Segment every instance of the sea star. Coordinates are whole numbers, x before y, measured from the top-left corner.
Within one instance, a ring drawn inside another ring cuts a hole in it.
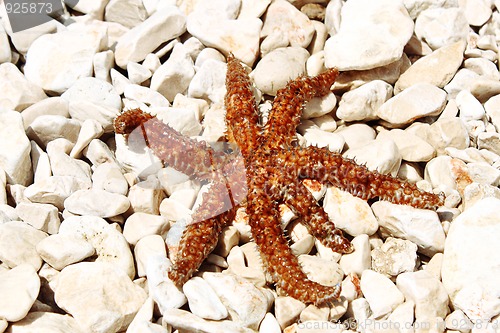
[[[147,145],[164,163],[198,180],[211,182],[210,190],[203,195],[202,203],[193,214],[193,220],[199,222],[188,225],[182,236],[177,256],[168,277],[180,287],[191,277],[215,246],[222,229],[234,220],[236,209],[241,205],[246,206],[253,239],[257,245],[264,265],[279,288],[287,294],[305,303],[323,304],[338,299],[341,286],[324,286],[310,280],[301,269],[297,258],[292,253],[280,222],[279,205],[284,203],[299,217],[311,234],[332,250],[346,254],[353,250],[351,244],[334,225],[303,183],[302,179],[311,179],[340,188],[366,200],[377,197],[398,204],[405,204],[420,208],[433,209],[442,204],[440,196],[420,190],[413,184],[372,171],[324,148],[298,146],[296,138],[296,128],[299,123],[304,103],[312,98],[326,95],[338,75],[337,69],[330,69],[315,77],[299,77],[277,92],[266,125],[260,124],[258,111],[247,73],[238,60],[230,55],[227,60],[226,93],[225,102],[226,112],[227,140],[237,144],[242,154],[215,151],[208,144],[184,136],[155,117],[138,109],[127,111],[115,119],[115,132],[127,135],[130,146],[133,136],[144,137]]]

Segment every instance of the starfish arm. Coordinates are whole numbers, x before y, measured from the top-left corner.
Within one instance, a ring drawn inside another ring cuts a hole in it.
[[[306,187],[300,183],[293,183],[288,187],[284,197],[285,203],[296,215],[300,217],[310,233],[322,242],[326,246],[339,253],[349,253],[353,251],[353,248],[349,241],[343,235],[341,230],[335,228],[335,224],[330,220],[322,207],[320,207],[315,199]]]
[[[114,122],[115,132],[119,134],[123,134],[127,136],[127,141],[133,150],[135,146],[141,149],[146,145],[153,151],[156,156],[166,164],[187,175],[202,178],[202,176],[213,171],[214,165],[218,163],[218,155],[210,148],[206,142],[200,142],[185,136],[153,116],[138,109],[134,109],[125,112],[116,118]]]
[[[330,88],[338,75],[338,70],[333,68],[315,77],[300,77],[288,83],[285,88],[278,90],[272,106],[268,121],[265,127],[265,131],[268,145],[273,148],[282,148],[289,147],[296,138],[296,127],[298,126],[305,102],[315,97],[325,96],[330,92]]]
[[[227,91],[225,96],[226,118],[227,129],[226,136],[230,142],[235,142],[240,148],[244,156],[246,156],[259,145],[259,140],[260,126],[258,125],[259,119],[257,107],[253,93],[251,89],[251,84],[247,73],[238,60],[230,54],[227,59],[227,64],[226,87]]]
[[[209,192],[204,193],[202,205],[195,211],[192,217],[195,223],[189,224],[184,231],[179,244],[179,249],[174,264],[169,272],[169,277],[176,285],[180,287],[188,280],[217,245],[218,237],[224,227],[234,218],[236,207],[232,206],[232,201],[225,182],[217,182],[212,185]]]
[[[308,279],[306,275],[302,270],[297,258],[292,252],[284,235],[279,220],[279,211],[271,198],[265,194],[264,190],[258,190],[262,187],[255,187],[255,190],[250,189],[247,206],[247,212],[249,215],[249,224],[251,228],[253,237],[257,245],[264,263],[277,285],[288,295],[305,303],[313,303],[317,305],[328,303],[339,298],[340,292],[340,286],[338,285],[333,287],[321,285]]]
[[[373,171],[368,170],[365,166],[358,165],[352,160],[343,158],[340,154],[336,154],[311,146],[304,149],[295,156],[297,161],[301,164],[300,171],[301,177],[314,179],[324,183],[329,183],[356,196],[366,200],[377,198],[397,204],[402,204],[424,209],[435,209],[443,204],[443,200],[442,196],[420,190],[416,185],[396,178]]]

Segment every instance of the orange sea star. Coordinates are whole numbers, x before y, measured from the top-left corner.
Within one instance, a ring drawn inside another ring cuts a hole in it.
[[[215,151],[207,143],[194,140],[182,135],[156,118],[138,109],[127,111],[115,119],[115,133],[128,135],[129,143],[133,135],[144,137],[149,148],[166,164],[199,180],[212,182],[210,190],[204,194],[202,203],[193,214],[193,220],[199,222],[188,225],[182,236],[177,256],[169,276],[179,287],[191,277],[215,246],[222,229],[233,221],[237,207],[245,204],[253,238],[259,249],[264,265],[280,289],[289,295],[305,303],[323,304],[338,299],[341,286],[324,286],[308,279],[291,250],[280,223],[279,205],[284,203],[301,219],[311,234],[332,250],[346,254],[353,250],[351,244],[334,225],[306,187],[302,184],[302,179],[310,179],[338,187],[366,200],[377,197],[398,204],[406,204],[419,208],[433,209],[443,203],[440,196],[422,191],[413,184],[371,171],[324,148],[298,146],[296,138],[296,128],[299,123],[304,103],[312,98],[326,95],[338,75],[337,69],[331,69],[315,77],[300,77],[288,83],[286,87],[277,92],[266,125],[260,124],[258,112],[247,73],[237,59],[229,55],[226,80],[227,93],[225,99],[226,112],[227,140],[236,144],[241,151],[240,155]]]

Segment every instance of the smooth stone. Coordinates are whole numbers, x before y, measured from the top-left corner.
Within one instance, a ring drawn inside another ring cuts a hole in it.
[[[433,50],[438,49],[441,47],[460,41],[465,41],[469,32],[469,26],[463,11],[458,8],[431,8],[420,13],[415,22],[415,33],[418,38],[425,41]]]
[[[417,245],[410,241],[391,237],[388,237],[382,246],[376,248],[371,251],[371,261],[372,269],[377,272],[389,277],[397,276],[401,273],[408,272],[412,272],[415,270],[417,263]]]
[[[12,55],[10,45],[6,31],[2,24],[0,28],[0,63],[10,63],[12,59]]]
[[[60,223],[60,219],[58,215],[58,210],[55,206],[48,204],[30,203],[26,203],[22,202],[16,206],[16,212],[21,219],[35,228],[49,234],[54,234],[58,232],[59,227]]]
[[[0,82],[2,82],[0,93],[0,108],[12,110],[21,111],[34,104],[42,100],[47,98],[47,97],[42,88],[26,79],[22,72],[13,64],[9,62],[0,64]]]
[[[52,204],[60,210],[64,209],[64,201],[73,193],[79,190],[90,188],[91,184],[88,180],[81,179],[70,176],[50,176],[39,181],[29,186],[25,189],[24,194],[31,202]]]
[[[175,45],[170,56],[154,73],[151,79],[151,89],[156,90],[170,101],[173,101],[176,94],[182,94],[187,90],[195,74],[194,64],[186,46],[180,43]]]
[[[404,294],[407,301],[411,301],[415,303],[415,319],[418,321],[429,321],[437,317],[444,318],[449,311],[448,308],[448,295],[443,285],[440,280],[433,276],[425,270],[414,272],[408,272],[397,275],[396,284],[399,289]]]
[[[448,330],[452,330],[462,332],[468,332],[473,328],[473,324],[469,318],[463,313],[463,311],[457,309],[450,313],[445,319],[446,327]]]
[[[157,256],[161,256],[166,257],[166,251],[165,242],[161,235],[150,235],[142,238],[137,242],[134,248],[134,257],[136,261],[137,273],[138,277],[142,277],[146,276],[146,268],[151,257]]]
[[[262,15],[266,10],[268,6],[271,2],[271,0],[242,0],[241,3],[240,11],[238,15],[238,18],[258,18],[262,16]]]
[[[448,93],[449,99],[454,99],[459,92],[463,90],[471,90],[473,83],[481,78],[477,73],[469,69],[463,68],[458,70],[458,71],[453,78],[443,89]]]
[[[359,148],[368,144],[376,138],[376,134],[375,130],[371,127],[365,124],[360,123],[356,123],[345,127],[338,128],[335,132],[343,136],[345,141],[346,148],[351,149]]]
[[[374,318],[378,318],[393,311],[398,306],[404,302],[404,295],[398,289],[394,283],[390,279],[383,275],[374,271],[368,269],[363,272],[361,277],[360,284],[361,291],[368,302]]]
[[[153,317],[154,306],[154,302],[152,298],[148,297],[137,313],[127,329],[127,333],[169,333],[166,327],[159,324],[152,323]],[[157,321],[160,322],[160,320]]]
[[[35,311],[29,313],[21,320],[11,324],[9,329],[11,333],[28,333],[32,332],[47,333],[64,333],[68,332],[77,333],[84,333],[74,318],[68,315],[64,315],[56,313],[50,312]]]
[[[144,87],[137,84],[129,84],[124,87],[124,96],[132,102],[136,102],[140,104],[140,108],[150,107],[155,108],[159,108],[171,106],[169,102],[163,95],[158,92],[147,87]],[[130,106],[125,106],[130,109]]]
[[[315,31],[314,26],[307,16],[289,2],[284,0],[280,0],[276,1],[273,1],[267,9],[261,33],[261,37],[266,37],[277,32],[281,33],[285,36],[286,42],[285,46],[299,47],[306,48],[310,43],[313,37]]]
[[[479,120],[483,118],[485,114],[485,110],[481,103],[467,90],[463,90],[457,94],[456,99],[457,106],[460,112],[459,117],[465,121],[475,120]]]
[[[339,263],[342,270],[346,275],[353,273],[361,275],[364,270],[371,268],[371,262],[369,238],[368,234],[362,234],[357,236],[352,239],[351,243],[354,247],[354,252],[347,254],[342,255]]]
[[[476,203],[485,198],[492,197],[500,199],[500,188],[489,185],[485,185],[473,182],[464,188],[463,195],[464,208],[466,209],[472,206]]]
[[[427,116],[434,116],[439,115],[446,105],[446,92],[433,85],[426,83],[418,83],[403,91],[390,99],[381,106],[376,113],[378,117],[384,120],[394,127],[400,127],[410,123],[419,118]]]
[[[35,301],[40,291],[40,280],[35,269],[30,265],[24,263],[4,272],[0,272],[0,293],[2,297],[0,301],[0,317],[1,317],[11,322],[19,321],[25,317]]]
[[[111,82],[110,70],[114,67],[114,53],[110,50],[106,50],[108,51],[99,52],[94,55],[93,59],[94,77],[97,79],[108,82]]]
[[[320,98],[314,98],[308,102],[306,104],[303,111],[302,115],[302,119],[307,119],[320,117],[325,115],[333,111],[337,103],[337,97],[332,93],[330,93],[325,96]]]
[[[266,314],[259,327],[259,333],[282,333],[281,328],[277,320],[274,316],[273,314],[268,312]]]
[[[500,183],[500,170],[488,164],[484,163],[477,163],[473,162],[467,164],[468,173],[473,181],[481,184],[488,185],[498,186]]]
[[[303,303],[291,297],[287,296],[276,297],[274,306],[275,310],[276,319],[282,329],[287,327],[298,319],[301,312],[305,309],[306,305]]]
[[[382,174],[390,174],[396,177],[402,158],[397,146],[392,139],[377,139],[357,148],[351,148],[342,155],[346,158],[349,158],[353,160],[358,164],[365,165],[370,170],[375,171],[375,170]]]
[[[136,84],[140,84],[151,78],[152,74],[152,73],[149,69],[142,65],[134,62],[129,62],[127,65],[127,71],[128,77],[131,83]]]
[[[111,193],[104,190],[92,189],[87,190],[79,190],[73,193],[65,200],[64,205],[65,209],[75,214],[82,215],[92,215],[102,217],[110,217],[122,214],[130,207],[130,202],[128,198],[121,194]]]
[[[446,240],[442,268],[442,280],[445,288],[455,309],[460,309],[472,320],[488,320],[500,314],[500,306],[498,284],[495,278],[500,274],[499,268],[496,264],[499,260],[499,251],[495,251],[498,244],[495,237],[500,226],[499,215],[500,200],[496,198],[486,198],[477,202],[457,217],[452,223]],[[477,238],[481,241],[476,243]]]
[[[187,19],[187,29],[190,34],[200,40],[205,46],[214,48],[220,51],[226,56],[231,52],[238,59],[250,67],[257,58],[259,47],[259,41],[262,25],[262,20],[255,18],[244,18],[236,20],[225,17],[217,17],[217,11],[213,11],[209,17],[203,10],[198,10],[189,15]]]
[[[128,243],[121,232],[101,218],[96,216],[72,216],[65,219],[61,224],[59,234],[66,236],[75,236],[85,240],[91,244],[95,249],[97,257],[95,261],[110,266],[114,266],[118,267],[126,273],[132,279],[135,275],[135,271],[133,257]]]
[[[483,58],[469,58],[464,61],[464,68],[471,70],[483,77],[495,80],[500,80],[500,73],[497,71],[496,66],[493,62],[487,59]]]
[[[60,270],[69,265],[78,262],[95,254],[95,249],[89,242],[75,235],[55,234],[44,239],[37,244],[36,249],[41,258],[51,266],[58,270]]]
[[[215,292],[205,280],[199,277],[194,277],[185,283],[183,287],[183,291],[188,300],[189,307],[192,313],[204,319],[215,320],[220,320],[225,318],[228,316],[228,312]]]
[[[202,135],[203,138],[208,142],[216,142],[221,138],[225,137],[226,128],[225,119],[225,109],[222,104],[212,104],[212,105],[205,114],[203,120],[203,125],[204,129]]]
[[[374,214],[377,218],[383,235],[410,240],[419,247],[419,252],[428,256],[432,256],[437,252],[442,252],[444,248],[445,235],[439,219],[437,213],[433,211],[414,208],[413,207],[393,204],[385,201],[378,201],[371,205]]]
[[[120,37],[115,48],[115,61],[118,66],[122,68],[126,68],[128,62],[141,62],[147,55],[155,50],[163,43],[178,37],[186,31],[186,17],[177,7],[169,5],[165,5],[140,24],[134,27]]]
[[[436,154],[434,147],[416,135],[400,129],[393,129],[388,131],[383,131],[378,134],[377,140],[384,139],[389,139],[394,141],[403,160],[411,162],[426,162],[433,158]]]
[[[237,276],[229,274],[213,273],[205,272],[202,276],[213,289],[222,302],[228,310],[233,320],[241,326],[256,330],[267,312],[270,305],[270,301],[266,296],[266,294],[251,283]]]
[[[207,59],[196,72],[195,75],[189,84],[188,91],[188,97],[207,99],[213,102],[222,104],[223,102],[226,91],[225,84],[225,79],[227,68],[226,63],[212,59]]]
[[[130,208],[132,212],[141,212],[149,214],[153,214],[158,215],[160,212],[161,203],[165,196],[161,188],[160,182],[156,178],[152,178],[145,181],[140,182],[130,188],[128,195],[128,198],[130,202]]]
[[[103,263],[95,262],[83,262],[66,267],[59,274],[55,291],[55,300],[58,306],[73,316],[80,326],[87,331],[108,333],[122,331],[128,326],[148,296],[141,287],[133,283],[123,270]]]
[[[117,93],[122,94],[123,94],[125,86],[126,86],[132,83],[129,79],[114,68],[111,68],[109,72],[111,82]]]
[[[394,89],[396,94],[397,94],[417,83],[428,83],[443,89],[445,85],[449,83],[461,65],[464,57],[463,54],[466,45],[465,41],[458,41],[458,42],[441,47],[430,54],[423,57],[414,62],[400,77],[396,83]]]
[[[121,169],[114,163],[106,162],[97,166],[94,170],[92,174],[92,187],[95,189],[103,190],[107,191],[111,193],[115,193],[125,195],[128,193],[128,185],[127,181],[123,175]]]
[[[79,121],[62,116],[56,115],[41,115],[34,120],[27,129],[26,132],[29,138],[34,141],[43,148],[45,148],[49,142],[58,138],[64,138],[74,143],[77,141],[78,135],[81,129],[81,125]]]
[[[369,121],[377,118],[376,114],[381,105],[387,101],[392,96],[393,90],[392,86],[385,82],[380,80],[374,80],[343,94],[336,112],[337,117],[345,121]]]
[[[21,115],[23,119],[24,128],[27,129],[36,118],[40,116],[47,115],[55,115],[62,116],[68,118],[69,116],[69,104],[66,100],[59,96],[53,97],[46,98],[24,109]]]
[[[464,149],[469,147],[470,141],[468,133],[463,120],[457,117],[451,118],[442,118],[430,125],[429,130],[426,136],[426,141],[434,147],[438,155],[441,155],[445,153],[445,149],[451,147],[459,149]]]
[[[146,264],[146,274],[148,285],[149,296],[153,298],[159,308],[160,312],[164,315],[170,310],[182,307],[187,301],[187,299],[183,292],[168,278],[168,270],[171,269],[171,262],[165,255],[151,255]]]
[[[413,31],[413,23],[402,3],[396,3],[392,1],[379,1],[375,2],[364,0],[357,0],[349,2],[342,6],[341,15],[341,21],[339,31],[327,40],[325,46],[325,61],[326,67],[338,67],[340,71],[351,70],[366,70],[390,64],[401,58],[404,47],[412,35]]]
[[[91,141],[100,137],[104,132],[103,128],[99,122],[93,119],[88,119],[83,122],[77,140],[69,155],[70,157],[75,158],[81,158],[82,152],[88,145]]]
[[[352,236],[358,236],[363,234],[372,235],[378,230],[378,223],[369,206],[365,201],[335,187],[329,187],[326,192],[323,203],[323,207],[329,218],[333,222],[337,228],[341,229]]]
[[[162,321],[171,326],[187,332],[196,332],[217,333],[221,332],[234,333],[254,333],[255,330],[241,326],[241,324],[229,320],[217,321],[213,321],[205,320],[185,310],[175,309],[169,309],[164,312]]]
[[[484,102],[484,106],[486,113],[489,117],[491,122],[495,127],[498,133],[499,131],[500,133],[500,95],[498,95],[491,97],[485,104]]]
[[[97,30],[93,30],[89,28],[88,30],[63,31],[53,34],[47,34],[39,37],[33,42],[26,55],[26,64],[24,68],[24,72],[27,79],[41,87],[45,90],[56,93],[62,93],[72,86],[77,80],[83,77],[88,77],[92,76],[93,57],[99,50],[101,44],[105,36]],[[64,45],[64,56],[61,56],[61,45]]]
[[[458,159],[454,159],[449,156],[442,155],[428,162],[426,166],[424,179],[430,182],[434,187],[443,186],[450,189],[457,189],[463,192],[463,188],[471,182],[470,178],[467,174],[466,164]],[[461,180],[466,184],[461,184]]]
[[[477,144],[479,149],[486,149],[498,155],[500,155],[500,134],[498,133],[488,132],[484,132],[479,134],[477,140]]]
[[[131,29],[137,26],[147,19],[148,14],[144,5],[142,1],[138,0],[130,1],[116,0],[112,0],[107,3],[105,11],[104,20],[110,22],[115,22],[120,24],[127,28]]]
[[[466,0],[458,1],[459,6],[463,11],[469,25],[474,26],[481,26],[487,22],[490,18],[492,14],[492,7],[490,2],[484,0],[474,1]]]
[[[136,245],[138,241],[144,237],[151,235],[164,235],[169,227],[169,224],[165,217],[140,212],[136,212],[128,217],[125,222],[123,230],[123,234],[127,241],[132,245]]]
[[[298,126],[298,132],[303,136],[302,141],[299,137],[299,144],[303,141],[306,146],[315,146],[321,148],[325,147],[332,152],[336,152],[340,153],[343,149],[345,142],[344,138],[340,135],[336,133],[333,133],[322,130],[315,124],[311,121],[306,122]]]
[[[253,79],[257,87],[262,93],[274,96],[280,88],[284,88],[289,81],[305,74],[305,64],[309,54],[305,49],[297,47],[287,47],[276,49],[264,56],[259,62],[252,73]],[[286,68],[286,71],[280,70],[280,68]]]
[[[5,171],[7,184],[20,184],[26,186],[30,184],[33,176],[30,155],[31,145],[25,133],[21,115],[18,111],[0,111],[0,123],[4,125],[0,129],[0,142],[3,142],[0,146],[0,167]]]
[[[26,223],[18,221],[5,222],[7,223],[0,224],[0,260],[9,267],[13,268],[20,265],[27,264],[31,265],[34,269],[38,271],[42,264],[42,260],[36,250],[36,245],[42,240],[47,237],[47,234],[34,228]]]

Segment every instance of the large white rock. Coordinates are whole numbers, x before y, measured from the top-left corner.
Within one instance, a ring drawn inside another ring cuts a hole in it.
[[[371,141],[360,147],[350,149],[344,153],[344,157],[352,159],[358,164],[365,165],[369,169],[384,174],[391,174],[392,176],[396,176],[400,166],[402,158],[397,146],[393,140],[380,138],[376,140]]]
[[[377,137],[377,140],[384,139],[389,139],[394,141],[403,160],[411,162],[419,162],[428,161],[435,156],[436,152],[434,147],[418,136],[410,132],[399,129],[393,129],[389,131],[381,131]]]
[[[139,309],[147,298],[145,291],[139,286],[133,283],[124,271],[115,266],[96,262],[84,262],[71,265],[62,270],[58,277],[57,286],[55,290],[55,300],[58,306],[73,316],[82,328],[89,332],[96,332],[109,333],[121,331],[126,329]]]
[[[58,215],[58,209],[54,205],[46,204],[32,203],[28,203],[20,202],[16,207],[16,212],[23,221],[31,225],[37,229],[46,232],[50,234],[54,234],[58,232],[59,227],[60,223],[60,219]]]
[[[98,29],[74,30],[72,31],[67,30],[52,34],[47,34],[42,36],[35,40],[29,49],[26,58],[26,64],[24,68],[24,72],[27,79],[41,87],[45,90],[57,93],[61,93],[68,89],[74,82],[83,77],[88,77],[92,75],[93,61],[94,55],[99,51],[102,42],[105,37]]]
[[[129,245],[123,235],[114,227],[101,218],[96,216],[73,216],[65,219],[60,225],[59,235],[76,236],[89,242],[95,249],[97,257],[96,262],[104,263],[109,266],[116,266],[123,270],[132,279],[135,275],[135,270],[133,258]]]
[[[64,207],[71,213],[82,215],[91,215],[103,217],[110,217],[122,214],[130,207],[130,202],[128,198],[121,194],[111,193],[104,190],[91,189],[89,190],[80,190],[73,193],[65,200]]]
[[[36,250],[36,245],[48,235],[34,228],[26,223],[18,221],[5,222],[7,223],[0,224],[0,259],[3,263],[12,268],[22,264],[28,264],[39,270],[42,264],[42,260]]]
[[[345,3],[342,7],[340,30],[325,42],[325,63],[327,67],[337,67],[341,70],[366,70],[390,64],[401,58],[404,47],[411,37],[413,32],[413,22],[402,3],[389,0],[380,1],[358,0]]]
[[[88,180],[81,179],[70,176],[49,176],[51,177],[44,178],[29,186],[25,189],[24,194],[30,201],[38,203],[47,203],[55,205],[60,210],[64,210],[64,200],[77,190],[86,189],[90,188],[91,184]]]
[[[4,63],[0,65],[0,108],[2,108],[21,111],[33,104],[47,98],[43,90],[38,86],[27,80],[18,68],[17,66],[11,63]]]
[[[77,235],[69,234],[55,234],[44,239],[37,244],[36,249],[42,259],[51,266],[58,270],[60,270],[69,265],[80,261],[95,254],[95,250],[91,243],[82,238]]]
[[[74,119],[73,119],[58,115],[42,115],[33,120],[33,121],[29,126],[26,131],[29,138],[35,141],[40,147],[45,148],[49,142],[58,138],[64,138],[74,143],[77,139],[81,126],[80,122]]]
[[[215,292],[205,280],[199,277],[194,277],[185,283],[183,287],[183,291],[188,300],[189,307],[192,313],[204,319],[219,320],[226,318],[228,316],[228,312]]]
[[[147,55],[157,49],[161,44],[177,37],[186,31],[186,19],[183,13],[175,6],[167,5],[157,11],[140,24],[136,26],[121,36],[115,48],[115,63],[119,66],[125,69],[129,61],[138,62],[144,60]]]
[[[490,197],[481,200],[458,216],[452,223],[446,240],[441,274],[443,283],[455,308],[461,310],[472,320],[480,319],[488,320],[500,313],[500,291],[498,282],[500,255],[497,236],[500,231],[500,199]]]
[[[161,216],[144,213],[140,212],[136,212],[128,217],[125,223],[123,230],[123,234],[124,236],[130,244],[135,245],[141,239],[146,236],[151,235],[164,235],[169,228],[169,224],[166,218]]]
[[[404,301],[404,296],[390,279],[383,275],[368,269],[363,272],[361,277],[360,284],[361,291],[368,302],[374,318],[378,318],[386,314],[391,312]]]
[[[431,257],[437,252],[442,252],[444,248],[445,234],[442,227],[437,213],[433,211],[414,208],[410,206],[393,204],[386,201],[378,201],[371,206],[374,213],[378,220],[383,235],[401,238],[409,240],[417,244],[421,253]]]
[[[4,272],[0,271],[0,293],[2,296],[0,299],[0,317],[4,318],[9,321],[14,322],[20,320],[25,317],[36,299],[40,290],[40,280],[34,267],[27,264],[22,264]]]
[[[188,96],[190,97],[208,99],[214,103],[218,103],[223,104],[224,98],[226,92],[225,79],[227,67],[226,63],[213,59],[207,59],[197,71],[195,75],[189,84],[188,91]]]
[[[2,125],[0,128],[0,157],[0,167],[5,171],[8,184],[20,184],[26,186],[30,184],[33,176],[32,172],[30,155],[31,147],[30,143],[25,133],[21,115],[18,111],[6,111],[0,110],[0,122]]]

